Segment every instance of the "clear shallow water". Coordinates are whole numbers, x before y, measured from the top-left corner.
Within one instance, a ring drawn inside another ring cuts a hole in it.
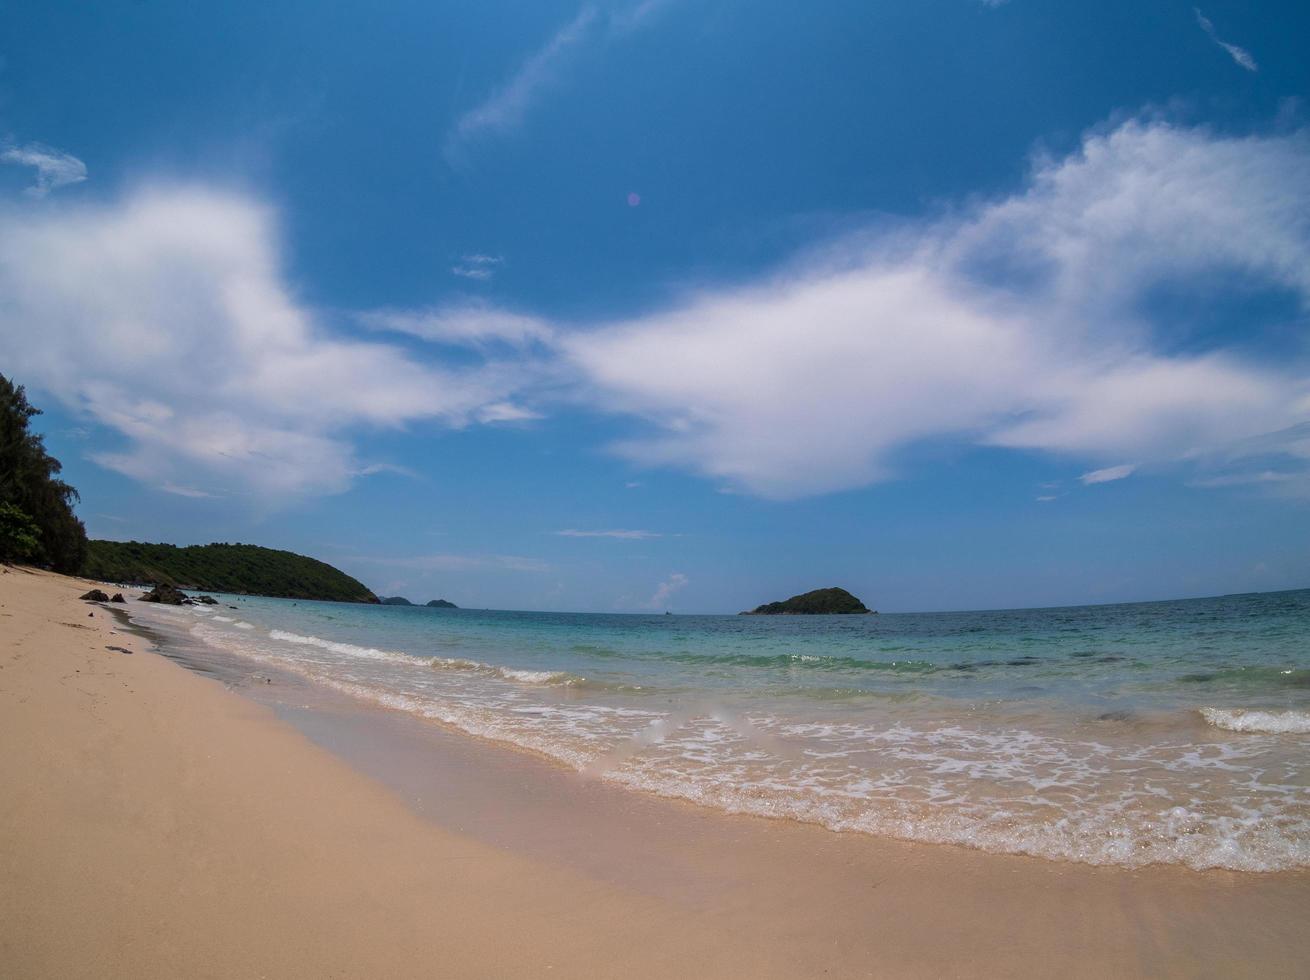
[[[639,616],[474,611],[228,598],[223,606],[171,609],[132,604],[134,618],[166,622],[246,660],[287,669],[362,699],[535,751],[621,784],[739,812],[796,818],[830,827],[1048,857],[1135,866],[1157,861],[1262,872],[1310,865],[1310,590],[1186,601],[1036,610],[835,617]]]

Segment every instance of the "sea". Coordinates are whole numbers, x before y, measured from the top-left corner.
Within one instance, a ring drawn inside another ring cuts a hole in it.
[[[195,642],[240,666],[279,668],[358,700],[360,705],[404,713],[525,751],[622,786],[727,811],[810,822],[830,829],[1102,865],[1176,864],[1196,869],[1272,872],[1310,866],[1310,590],[1173,601],[1038,609],[838,616],[625,615],[435,609],[221,596],[217,606],[161,607],[131,602],[132,618]]]

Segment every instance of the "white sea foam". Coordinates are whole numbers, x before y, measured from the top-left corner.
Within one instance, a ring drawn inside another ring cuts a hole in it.
[[[1278,712],[1272,711],[1205,707],[1200,709],[1200,713],[1208,723],[1218,728],[1235,732],[1278,734],[1310,734],[1310,713],[1292,710]]]

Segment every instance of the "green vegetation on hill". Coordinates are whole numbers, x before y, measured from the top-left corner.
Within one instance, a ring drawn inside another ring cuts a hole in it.
[[[748,614],[763,615],[812,614],[863,614],[872,612],[860,600],[844,589],[834,587],[817,590],[794,596],[786,600],[768,603],[758,607]]]
[[[161,583],[200,590],[290,598],[376,603],[378,598],[358,581],[326,563],[294,553],[252,545],[219,543],[182,547],[166,544],[91,540],[82,573],[88,577],[112,582]]]
[[[27,401],[25,390],[0,374],[0,560],[26,562],[47,565],[62,573],[73,574],[81,567],[87,547],[84,525],[73,513],[73,505],[79,498],[75,489],[57,477],[62,468],[61,463],[46,452],[41,436],[28,430],[30,419],[42,413]]]

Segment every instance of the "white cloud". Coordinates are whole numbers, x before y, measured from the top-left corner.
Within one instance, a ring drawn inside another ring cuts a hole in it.
[[[421,363],[397,347],[333,338],[298,301],[282,280],[273,216],[246,197],[182,188],[145,191],[112,205],[10,209],[0,222],[0,344],[6,352],[6,370],[121,435],[124,447],[102,449],[93,457],[101,464],[155,486],[194,487],[229,485],[272,495],[342,490],[367,466],[356,458],[354,434],[422,418],[462,426],[487,407],[502,403],[515,382],[512,369],[490,364],[455,371]]]
[[[519,345],[548,341],[555,335],[554,329],[542,319],[494,307],[478,300],[419,310],[385,309],[358,314],[358,318],[362,325],[375,330],[401,333],[440,343],[477,346],[492,342],[500,342]]]
[[[28,194],[35,197],[43,197],[52,190],[68,185],[84,181],[87,176],[87,169],[83,161],[71,155],[39,143],[31,143],[20,146],[7,145],[0,148],[0,162],[33,167],[37,170],[35,182],[28,190]]]
[[[611,530],[588,530],[567,529],[554,532],[558,536],[582,538],[610,538],[626,540],[644,540],[661,537],[661,533],[644,530],[615,529]]]
[[[562,337],[559,343],[590,383],[596,404],[644,419],[650,430],[613,448],[636,463],[682,467],[766,497],[788,498],[854,487],[894,475],[898,450],[918,441],[946,439],[1064,454],[1093,461],[1176,459],[1293,425],[1310,414],[1305,363],[1260,363],[1223,348],[1176,354],[1158,349],[1142,298],[1165,283],[1205,289],[1211,274],[1226,270],[1310,300],[1310,150],[1305,133],[1238,139],[1138,119],[1086,137],[1078,152],[1063,160],[1038,159],[1025,191],[952,217],[833,245],[819,256],[760,282],[699,292],[664,311]]]
[[[667,606],[670,599],[689,584],[689,580],[687,576],[681,573],[672,573],[664,582],[660,583],[656,591],[645,605],[649,608],[658,609]]]
[[[1236,64],[1253,73],[1258,71],[1258,66],[1255,60],[1248,51],[1238,46],[1225,41],[1218,37],[1216,30],[1211,20],[1203,14],[1199,8],[1193,8],[1198,23],[1201,28],[1211,39],[1214,43],[1226,51]]]
[[[1091,485],[1116,481],[1126,478],[1135,472],[1137,466],[1130,464],[1124,464],[1091,471],[1081,475],[1077,478],[1085,485]]]
[[[572,51],[586,38],[597,17],[597,8],[586,4],[571,21],[555,33],[544,46],[531,55],[516,71],[483,102],[464,113],[455,123],[446,140],[444,150],[448,162],[457,163],[461,161],[468,145],[477,140],[509,131],[520,125],[530,107],[539,96],[541,90],[553,82]]]

